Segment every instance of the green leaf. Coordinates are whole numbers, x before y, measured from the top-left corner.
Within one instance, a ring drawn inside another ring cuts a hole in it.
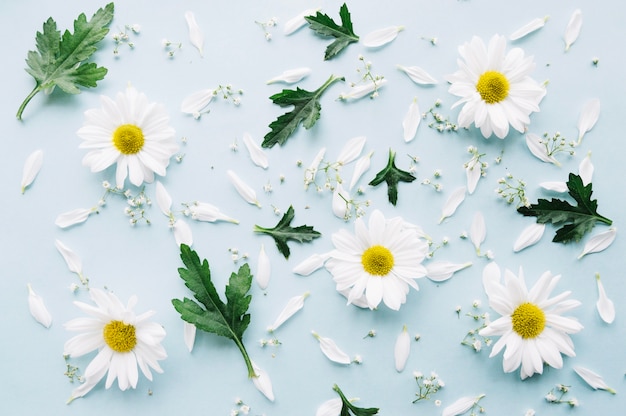
[[[339,387],[335,384],[333,387],[333,389],[340,397],[342,401],[342,407],[341,411],[340,416],[369,416],[378,414],[380,408],[362,408],[354,406],[345,396]]]
[[[320,99],[325,90],[335,82],[345,78],[332,75],[321,87],[312,92],[299,88],[292,90],[285,89],[281,92],[273,95],[269,98],[281,107],[294,106],[294,109],[280,116],[269,125],[271,131],[265,135],[262,147],[267,148],[271,148],[276,144],[283,145],[296,129],[301,122],[306,129],[311,128],[319,118],[321,109]]]
[[[532,204],[528,207],[522,207],[518,208],[518,212],[525,216],[532,216],[537,217],[537,223],[551,223],[555,225],[563,225],[557,231],[552,241],[566,243],[573,240],[578,241],[595,226],[595,223],[599,221],[608,225],[612,224],[611,220],[597,213],[597,200],[592,200],[592,183],[584,185],[580,176],[570,173],[567,185],[569,195],[577,202],[577,206],[573,206],[569,202],[554,198],[549,201],[545,199],[539,199],[537,204]]]
[[[319,238],[322,234],[314,230],[312,226],[302,225],[294,228],[290,225],[295,215],[293,207],[291,205],[277,225],[272,228],[266,228],[255,225],[254,228],[254,232],[266,234],[272,236],[280,253],[287,259],[289,258],[290,250],[287,244],[289,240],[297,241],[301,243],[310,242],[314,239]]]
[[[180,314],[183,320],[196,326],[198,329],[234,340],[245,360],[249,378],[256,376],[251,362],[243,343],[243,335],[250,322],[250,316],[247,312],[252,297],[248,294],[252,280],[250,269],[247,263],[241,266],[237,273],[232,273],[225,289],[226,303],[221,300],[212,281],[208,261],[205,259],[201,262],[197,253],[185,244],[181,244],[181,259],[186,267],[178,269],[179,275],[194,295],[196,301],[186,298],[182,300],[172,299],[173,306]]]
[[[368,184],[372,186],[376,186],[382,183],[383,181],[387,183],[388,189],[388,200],[395,206],[397,202],[398,190],[397,188],[398,182],[406,182],[410,183],[417,178],[410,173],[399,169],[395,166],[395,153],[390,148],[389,153],[389,157],[387,165],[384,169],[377,173],[374,179]]]
[[[113,18],[114,10],[114,4],[110,3],[95,13],[89,22],[83,12],[74,22],[74,34],[67,30],[61,35],[54,20],[50,17],[43,25],[43,31],[36,34],[36,43],[37,51],[28,51],[26,62],[29,67],[25,69],[36,80],[36,85],[20,106],[16,116],[20,121],[25,107],[36,94],[43,90],[51,91],[57,86],[66,93],[77,95],[80,91],[79,86],[86,87],[96,87],[98,81],[102,80],[107,72],[107,68],[99,67],[94,63],[85,63],[97,49],[96,44],[102,40],[109,31],[107,27]]]
[[[340,52],[351,43],[358,42],[359,36],[354,33],[349,11],[345,2],[341,7],[339,13],[341,20],[341,27],[336,23],[328,15],[318,12],[313,16],[306,16],[305,20],[309,23],[309,27],[317,33],[323,36],[335,37],[335,39],[331,44],[327,46],[325,53],[325,60],[329,60]]]

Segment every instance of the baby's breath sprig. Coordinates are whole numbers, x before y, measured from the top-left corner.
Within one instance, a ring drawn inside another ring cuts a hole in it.
[[[421,39],[428,42],[433,46],[436,46],[438,41],[438,38],[436,37],[428,37],[422,36]]]
[[[436,181],[442,176],[442,172],[440,169],[436,169],[433,173],[433,178],[432,180],[428,178],[425,179],[421,181],[421,184],[424,185],[432,186],[435,191],[439,192],[443,189],[443,185]]]
[[[575,156],[575,151],[576,143],[573,141],[566,142],[568,140],[557,131],[552,137],[547,132],[543,134],[543,138],[539,141],[545,147],[547,156],[552,157],[558,153],[563,152],[567,152],[571,156]]]
[[[422,114],[422,118],[425,120],[431,117],[432,121],[428,123],[428,127],[436,130],[441,133],[446,132],[458,132],[458,125],[450,121],[449,117],[447,117],[439,113],[438,111],[442,104],[442,100],[437,99],[431,108],[428,109],[428,111]]]
[[[124,26],[124,30],[119,30],[119,32],[112,35],[112,38],[115,44],[114,48],[113,53],[116,57],[119,57],[119,51],[120,45],[126,44],[130,49],[134,49],[135,44],[130,39],[128,31],[135,34],[139,34],[141,29],[139,24],[135,24],[129,25],[128,24]]]
[[[480,169],[480,173],[481,177],[485,177],[489,166],[487,162],[480,160],[487,155],[484,153],[480,153],[477,147],[469,145],[467,149],[467,152],[472,155],[472,158],[463,164],[463,168],[472,170],[478,168]],[[499,163],[497,160],[497,158],[495,163]]]
[[[251,412],[251,407],[245,403],[242,399],[238,398],[235,398],[235,403],[237,407],[236,409],[231,409],[230,416],[234,416],[247,415]]]
[[[486,327],[490,324],[489,312],[483,312],[480,310],[481,304],[480,300],[475,300],[472,304],[472,312],[465,313],[465,316],[470,317],[475,322],[479,322],[480,326],[467,332],[460,344],[471,348],[476,352],[480,352],[483,345],[487,346],[491,345],[492,341],[491,339],[480,335],[479,331]],[[459,305],[456,310],[457,314],[460,316],[461,309]]]
[[[549,391],[545,398],[548,403],[555,404],[567,404],[571,407],[575,407],[579,404],[577,398],[566,399],[563,397],[569,393],[570,386],[565,385],[561,384],[556,384],[556,386]]]
[[[363,339],[368,338],[372,338],[376,337],[377,333],[378,332],[374,329],[370,329],[367,334],[363,337]]]
[[[347,199],[341,194],[338,196],[345,202],[346,206],[344,217],[343,216],[344,221],[348,221],[352,218],[359,218],[365,215],[365,209],[371,205],[371,201],[369,200],[362,201],[353,198]],[[362,195],[364,192],[360,186],[357,190],[357,195]]]
[[[69,355],[63,355],[64,361],[65,359],[66,370],[64,373],[65,376],[68,377],[70,383],[74,383],[75,380],[82,383],[84,379],[84,378],[80,373],[79,367],[72,365],[69,361]]]
[[[240,254],[239,249],[237,248],[228,248],[228,252],[230,253],[231,259],[235,264],[237,264],[239,260],[246,260],[249,258],[249,254],[246,252]]]
[[[374,88],[373,92],[370,94],[370,98],[373,99],[379,96],[379,92],[378,92],[381,82],[385,77],[382,75],[374,75],[371,71],[372,65],[371,61],[366,61],[364,55],[359,55],[358,60],[362,63],[362,67],[355,70],[362,77],[356,82],[351,82],[349,86],[354,87],[360,84],[372,82]]]
[[[507,173],[506,177],[503,177],[498,180],[499,187],[495,189],[496,193],[509,204],[511,204],[517,200],[516,207],[525,206],[530,206],[530,202],[525,194],[526,184],[523,180],[517,179],[510,173]]]
[[[259,345],[262,347],[270,346],[275,347],[282,345],[282,341],[281,343],[276,337],[273,337],[269,339],[260,339],[259,341]]]
[[[429,251],[426,257],[429,259],[432,259],[437,251],[442,248],[447,246],[449,243],[449,238],[444,236],[442,239],[441,243],[435,243],[435,241],[431,238],[427,236],[423,236],[427,243],[429,248]]]
[[[422,400],[430,400],[432,396],[436,394],[439,390],[445,386],[445,383],[439,377],[437,373],[431,372],[429,377],[424,376],[420,371],[415,371],[413,375],[417,384],[419,391],[414,394],[418,397],[412,403],[416,403]]]
[[[241,103],[241,98],[240,96],[244,93],[243,89],[239,89],[235,90],[230,83],[225,85],[220,85],[215,89],[212,92],[213,95],[216,96],[220,95],[223,99],[227,101],[231,101],[235,106],[239,106]]]
[[[165,38],[163,39],[162,39],[161,43],[165,51],[168,58],[173,58],[175,54],[178,50],[182,49],[182,43],[180,42],[174,42]]]
[[[102,185],[105,190],[105,192],[98,202],[98,206],[103,207],[106,205],[106,201],[109,195],[116,195],[124,197],[128,205],[124,209],[124,213],[128,216],[130,225],[133,226],[142,221],[149,225],[151,222],[145,215],[147,207],[151,206],[152,202],[150,198],[145,193],[144,187],[135,195],[133,195],[129,188],[125,190],[116,187],[112,187],[108,181],[103,181]]]
[[[276,17],[272,17],[272,18],[265,22],[255,21],[256,24],[263,30],[265,39],[269,42],[272,38],[272,34],[267,30],[270,28],[276,27],[278,23],[278,18]]]

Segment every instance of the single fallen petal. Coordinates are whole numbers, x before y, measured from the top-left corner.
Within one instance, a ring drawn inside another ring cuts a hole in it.
[[[243,141],[246,148],[247,149],[254,164],[264,169],[267,169],[269,165],[267,156],[260,146],[256,143],[248,133],[243,133]]]
[[[304,260],[293,268],[293,273],[303,276],[307,276],[324,266],[325,261],[330,257],[330,253],[319,255],[321,254],[314,254]]]
[[[594,127],[599,118],[600,110],[600,100],[596,98],[597,99],[593,99],[586,103],[581,113],[579,118],[577,127],[579,132],[578,140],[578,144],[580,144],[582,140],[584,135]]]
[[[588,254],[600,252],[606,249],[612,244],[615,239],[617,230],[615,227],[611,227],[609,230],[598,234],[590,238],[585,245],[581,253],[578,257],[578,260]]]
[[[79,256],[72,250],[64,244],[59,240],[55,240],[55,245],[57,249],[60,253],[64,259],[69,270],[74,273],[81,275],[82,273],[82,262]]]
[[[349,193],[344,190],[342,184],[338,183],[335,188],[332,199],[332,206],[333,214],[339,218],[346,220],[348,219],[350,204],[351,199]]]
[[[353,138],[346,142],[339,154],[337,158],[337,162],[342,166],[350,163],[358,158],[362,151],[366,141],[366,136],[358,136]]]
[[[185,14],[185,18],[187,22],[189,30],[189,35],[191,44],[199,50],[200,56],[203,56],[203,47],[204,41],[203,34],[199,26],[196,21],[195,17],[193,13],[188,10]]]
[[[193,244],[193,237],[191,229],[187,223],[180,219],[175,221],[172,227],[176,243],[179,247],[182,243],[190,246]]]
[[[531,33],[543,27],[548,20],[549,20],[549,16],[546,16],[542,18],[536,18],[527,23],[515,31],[509,36],[509,40],[514,41],[526,36]]]
[[[382,79],[375,82],[373,81],[351,87],[348,93],[341,93],[338,99],[343,100],[353,99],[354,100],[359,99],[379,89],[387,83],[387,79]]]
[[[196,326],[190,323],[183,321],[184,326],[183,331],[184,340],[185,344],[190,352],[192,352],[195,342],[196,332]]]
[[[442,416],[455,416],[460,415],[468,411],[484,397],[485,397],[485,394],[481,394],[480,396],[476,397],[463,397],[457,400],[453,403],[445,408],[442,413]]]
[[[610,324],[614,321],[615,317],[615,307],[613,301],[609,299],[606,293],[603,285],[600,279],[600,275],[596,273],[596,280],[599,294],[598,299],[596,303],[596,307],[601,318],[606,323]]]
[[[224,214],[215,206],[209,203],[200,202],[196,201],[191,205],[189,207],[190,214],[192,219],[199,221],[208,222],[223,221],[230,222],[235,224],[239,224],[239,221]]]
[[[408,333],[406,325],[404,325],[402,331],[398,336],[394,348],[394,353],[395,367],[397,372],[402,372],[406,365],[409,356],[410,350],[410,337]]]
[[[343,405],[341,398],[333,398],[323,403],[317,408],[315,416],[340,416]]]
[[[473,158],[471,161],[466,164],[465,168],[467,184],[468,193],[472,195],[477,186],[478,182],[482,176],[482,163],[477,158]]]
[[[518,252],[524,249],[537,243],[542,237],[544,233],[545,229],[545,224],[533,223],[525,228],[515,242],[513,248],[514,252]]]
[[[573,13],[570,19],[566,28],[564,37],[565,45],[565,51],[568,51],[571,46],[577,39],[580,33],[582,25],[582,14],[580,9],[576,9]]]
[[[401,70],[407,74],[411,79],[414,82],[421,85],[433,85],[438,83],[438,81],[422,68],[417,66],[410,66],[408,67],[400,65],[397,65],[397,68]]]
[[[484,217],[480,211],[477,211],[474,216],[472,223],[470,227],[469,236],[471,241],[474,245],[477,254],[480,255],[480,246],[484,240],[486,236],[486,227]]]
[[[262,290],[266,289],[269,283],[271,271],[271,267],[270,260],[264,249],[264,245],[261,243],[261,247],[257,261],[257,269],[255,277],[258,285]]]
[[[413,231],[419,236],[417,237],[427,240],[432,240],[432,238],[427,234],[425,232],[421,226],[405,221],[403,223],[403,228],[412,230]]]
[[[273,332],[277,329],[297,312],[303,308],[305,299],[311,294],[307,292],[302,295],[293,297],[289,300],[272,325],[268,328],[268,332]]]
[[[264,370],[257,366],[255,362],[251,361],[253,368],[255,372],[256,376],[252,378],[253,383],[258,390],[269,400],[273,402],[274,400],[274,395],[270,377]]]
[[[95,209],[87,209],[79,208],[60,214],[56,219],[54,224],[61,228],[66,228],[86,221],[91,213],[96,212]]]
[[[569,191],[565,182],[551,181],[548,182],[543,182],[538,185],[547,190],[556,192],[561,193],[565,193]]]
[[[195,92],[184,98],[181,104],[181,112],[193,115],[196,119],[200,117],[200,114],[207,106],[212,100],[215,95],[213,94],[213,90],[209,89],[204,89]]]
[[[266,84],[271,84],[279,82],[283,82],[289,84],[298,82],[309,75],[313,71],[307,67],[302,67],[298,68],[284,71],[283,73],[267,81]]]
[[[311,331],[313,335],[319,342],[321,350],[326,357],[330,360],[337,363],[344,364],[350,364],[351,360],[349,356],[339,348],[333,340],[329,338],[319,336],[315,331]]]
[[[30,284],[27,285],[29,293],[28,300],[29,308],[30,312],[34,319],[46,328],[49,328],[52,322],[52,318],[44,303],[43,298],[34,292]]]
[[[43,162],[43,150],[36,150],[28,156],[25,162],[23,169],[23,173],[21,183],[21,193],[24,194],[27,187],[33,182],[40,170],[42,166]]]
[[[591,387],[595,390],[599,389],[608,391],[612,394],[616,394],[616,391],[608,386],[601,376],[594,372],[586,368],[579,366],[574,366],[573,368],[576,373]]]
[[[465,200],[466,187],[460,187],[451,193],[448,199],[445,203],[442,209],[441,217],[439,223],[443,222],[443,220],[453,215],[460,204]]]
[[[241,180],[232,170],[227,170],[227,174],[231,183],[242,198],[247,202],[255,205],[260,208],[261,206],[256,196],[256,192],[248,185]]]
[[[323,159],[327,148],[322,148],[317,154],[309,166],[305,171],[305,187],[309,185],[310,183],[314,183],[317,172],[319,165]]]
[[[552,156],[548,154],[548,150],[544,143],[542,137],[532,133],[526,134],[526,142],[527,146],[533,155],[544,162],[549,163],[555,164],[557,166],[561,165],[559,161]]]
[[[157,204],[162,212],[165,216],[170,217],[171,211],[172,199],[167,191],[160,181],[157,181],[155,185],[155,192],[156,196]]]
[[[442,282],[447,280],[452,277],[455,272],[462,270],[472,265],[472,262],[460,263],[455,263],[444,261],[446,262],[435,262],[426,264],[426,277],[433,281],[438,282]]]
[[[422,118],[419,107],[417,103],[417,98],[414,98],[412,102],[409,107],[408,111],[405,116],[402,123],[404,138],[405,142],[411,142],[415,137],[417,130]]]
[[[591,152],[588,152],[587,156],[583,159],[579,165],[578,171],[584,186],[585,186],[592,182],[593,173],[594,171],[594,167],[591,161]]]
[[[398,33],[405,28],[402,26],[392,26],[385,28],[376,30],[362,37],[361,41],[364,46],[372,48],[379,47],[391,42],[397,37]]]
[[[363,175],[363,174],[369,170],[371,162],[371,158],[373,154],[373,151],[368,154],[360,158],[356,163],[350,183],[349,190],[352,190],[353,188]]]
[[[307,9],[294,17],[290,19],[284,24],[283,31],[284,35],[289,35],[293,33],[303,26],[308,24],[304,17],[314,15],[320,9]]]

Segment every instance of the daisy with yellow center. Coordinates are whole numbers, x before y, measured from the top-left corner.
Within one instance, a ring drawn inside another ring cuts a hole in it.
[[[493,134],[502,139],[509,133],[509,125],[522,134],[530,122],[530,113],[539,111],[539,104],[546,93],[546,89],[529,76],[535,65],[532,57],[526,57],[521,48],[514,48],[505,54],[506,42],[504,36],[494,35],[486,46],[480,38],[474,36],[471,41],[459,47],[461,57],[458,61],[459,70],[445,79],[452,84],[448,92],[461,98],[452,106],[463,105],[458,117],[458,125],[467,129],[473,122],[480,131],[487,138]]]
[[[503,365],[504,372],[512,372],[521,366],[520,377],[524,379],[536,373],[542,374],[544,363],[559,370],[563,365],[562,353],[568,356],[575,356],[573,343],[569,335],[579,332],[583,327],[575,318],[562,316],[563,313],[579,306],[580,301],[565,299],[572,293],[568,291],[550,298],[550,294],[560,279],[560,275],[554,276],[549,272],[545,272],[531,289],[527,289],[521,268],[518,277],[506,269],[504,277],[504,284],[500,283],[500,270],[495,263],[491,263],[483,270],[483,284],[489,300],[489,305],[502,316],[480,331],[481,336],[500,336],[499,340],[493,345],[490,357],[496,356],[505,346]]]
[[[151,369],[161,374],[163,372],[157,361],[167,358],[165,350],[160,344],[165,336],[165,331],[161,325],[147,321],[154,314],[152,310],[137,316],[133,311],[138,299],[133,295],[126,306],[112,293],[91,288],[90,295],[96,306],[89,305],[81,302],[74,303],[91,318],[78,318],[65,323],[65,328],[71,331],[81,331],[82,333],[68,340],[64,347],[64,355],[78,357],[97,350],[97,354],[87,367],[84,373],[85,382],[73,391],[70,401],[83,396],[93,389],[108,372],[105,387],[109,389],[117,377],[119,389],[125,390],[129,387],[136,388],[138,380],[138,366],[147,379],[152,380]]]
[[[158,104],[149,102],[144,94],[129,86],[124,93],[118,93],[115,100],[105,96],[101,97],[102,108],[86,110],[84,125],[77,132],[78,136],[84,140],[79,146],[90,150],[83,159],[83,165],[90,167],[92,172],[99,172],[116,163],[116,185],[122,189],[127,176],[132,184],[138,186],[145,182],[151,183],[154,179],[154,173],[164,176],[171,157],[177,152],[178,148],[174,138],[175,132],[169,125],[169,118],[163,106]]]
[[[351,234],[345,230],[341,230],[332,236],[335,249],[331,254],[325,265],[332,275],[338,291],[346,297],[349,303],[362,307],[376,308],[382,300],[390,309],[397,310],[405,303],[409,287],[419,289],[414,279],[426,276],[426,268],[421,264],[428,252],[428,244],[420,238],[415,230],[405,227],[405,221],[398,217],[387,220],[380,211],[374,210],[369,219],[369,230],[361,217],[355,221],[355,235]]]

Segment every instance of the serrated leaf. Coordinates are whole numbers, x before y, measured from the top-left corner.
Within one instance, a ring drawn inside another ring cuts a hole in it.
[[[341,21],[341,26],[336,23],[331,17],[318,11],[315,15],[305,17],[305,20],[309,23],[309,27],[317,33],[323,36],[328,36],[336,38],[331,44],[327,46],[325,53],[325,60],[329,60],[340,52],[351,43],[358,42],[359,36],[354,33],[350,14],[345,2],[341,7],[339,13]]]
[[[270,148],[277,144],[282,146],[297,128],[301,122],[306,129],[310,129],[320,117],[321,108],[320,99],[325,90],[336,81],[343,80],[345,78],[331,75],[327,81],[315,91],[309,91],[299,88],[292,90],[285,89],[281,92],[273,95],[269,98],[275,103],[282,107],[295,106],[292,110],[280,116],[269,125],[271,131],[264,136],[262,147],[266,148]]]
[[[387,183],[388,189],[388,200],[395,206],[397,202],[398,191],[397,186],[399,182],[406,182],[410,183],[417,178],[410,173],[399,169],[395,166],[395,153],[390,148],[389,152],[389,156],[387,165],[384,169],[377,173],[374,179],[368,183],[371,186],[376,186],[382,183],[383,181]]]
[[[361,408],[354,405],[347,399],[341,389],[335,384],[332,389],[340,396],[342,402],[342,406],[340,416],[369,416],[378,414],[379,410],[378,408]]]
[[[290,206],[277,225],[272,228],[266,228],[255,225],[254,228],[254,232],[270,235],[274,240],[279,251],[287,260],[290,254],[290,250],[287,243],[289,240],[296,241],[301,243],[310,242],[314,239],[318,238],[322,235],[311,226],[303,225],[294,228],[290,225],[295,215],[293,206]]]

